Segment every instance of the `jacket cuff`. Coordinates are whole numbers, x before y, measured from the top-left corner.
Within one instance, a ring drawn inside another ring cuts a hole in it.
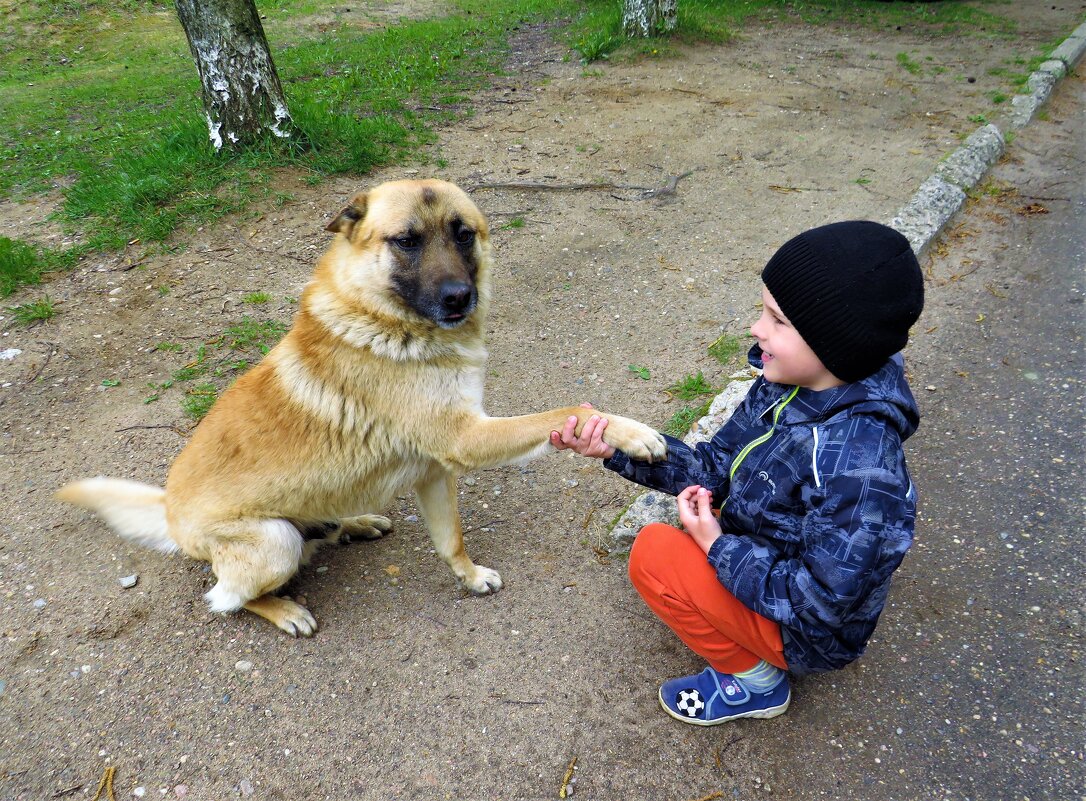
[[[620,473],[626,468],[630,461],[628,455],[616,448],[614,454],[603,461],[603,466],[608,469]]]
[[[707,553],[707,559],[710,565],[716,568],[718,567],[725,547],[725,537],[722,533],[713,543]]]

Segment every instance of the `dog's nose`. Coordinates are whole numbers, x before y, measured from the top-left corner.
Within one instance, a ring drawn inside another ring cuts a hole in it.
[[[470,305],[472,297],[472,289],[470,285],[460,282],[446,281],[441,286],[441,301],[445,311],[456,313],[464,311]]]

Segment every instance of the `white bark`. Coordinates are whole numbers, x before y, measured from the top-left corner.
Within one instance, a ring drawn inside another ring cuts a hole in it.
[[[253,0],[175,0],[177,10],[199,72],[210,140],[214,148],[240,146],[260,140],[270,134],[280,138],[300,137],[291,120],[282,89]]]
[[[623,0],[623,29],[626,36],[642,38],[675,30],[677,19],[677,0]]]

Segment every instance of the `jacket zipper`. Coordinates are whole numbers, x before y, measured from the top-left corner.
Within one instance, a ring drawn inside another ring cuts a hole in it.
[[[729,481],[733,478],[736,471],[751,450],[769,440],[775,431],[779,417],[785,406],[795,397],[800,387],[796,386],[780,401],[776,405],[773,416],[771,428],[764,434],[747,444],[734,459],[729,472]],[[725,500],[725,505],[731,496],[729,491],[729,496]]]

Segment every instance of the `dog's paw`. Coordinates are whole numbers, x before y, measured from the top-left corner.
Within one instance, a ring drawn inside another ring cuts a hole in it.
[[[379,539],[392,530],[393,526],[391,520],[385,516],[368,514],[354,517],[341,519],[339,534],[341,542],[349,542],[354,539],[367,540]]]
[[[287,598],[266,594],[243,604],[246,609],[266,619],[288,634],[294,637],[311,637],[317,630],[317,624],[311,613],[303,606]]]
[[[311,637],[317,630],[317,623],[311,613],[303,606],[290,600],[281,598],[280,601],[282,605],[274,622],[279,628],[294,637]]]
[[[461,578],[461,584],[470,592],[475,595],[486,595],[499,591],[503,586],[500,574],[495,570],[481,566],[475,564],[473,573]]]
[[[664,459],[667,453],[666,441],[662,435],[650,427],[632,419],[608,415],[608,425],[604,432],[603,438],[606,443],[621,450],[635,460],[651,462]]]

